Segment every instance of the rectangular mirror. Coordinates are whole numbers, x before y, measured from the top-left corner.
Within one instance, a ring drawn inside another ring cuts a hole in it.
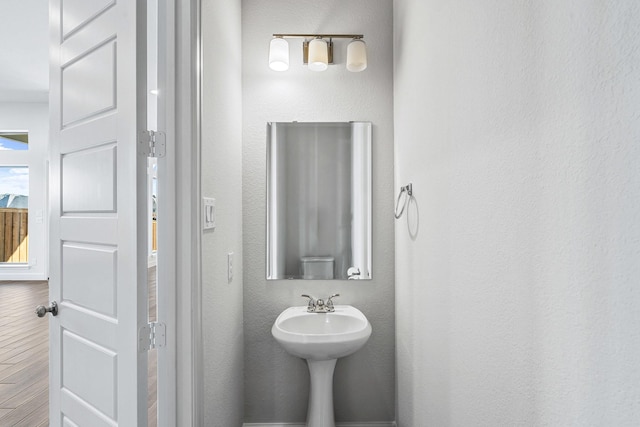
[[[372,194],[371,165],[371,122],[326,123],[279,122],[267,124],[267,267],[266,276],[268,280],[290,279],[359,280],[372,278],[372,237],[371,198]]]

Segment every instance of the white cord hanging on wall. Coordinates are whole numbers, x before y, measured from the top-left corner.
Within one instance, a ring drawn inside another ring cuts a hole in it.
[[[412,196],[412,183],[409,183],[408,185],[401,187],[400,192],[397,199],[394,215],[396,219],[399,219],[403,214]],[[399,212],[398,211],[400,204],[401,199],[403,200],[402,205]],[[402,197],[404,194],[404,198]]]

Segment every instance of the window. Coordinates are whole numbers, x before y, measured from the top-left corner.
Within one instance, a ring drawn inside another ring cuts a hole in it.
[[[28,150],[28,134],[25,132],[16,131],[18,132],[0,132],[0,150],[14,150],[21,151]]]
[[[29,168],[22,166],[0,166],[0,263],[28,263],[28,222]]]

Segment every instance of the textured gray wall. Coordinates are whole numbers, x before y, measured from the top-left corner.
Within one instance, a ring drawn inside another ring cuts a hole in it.
[[[242,301],[243,296],[242,259],[241,135],[242,131],[240,33],[241,17],[239,0],[220,2],[202,0],[203,57],[202,168],[202,195],[216,198],[217,224],[215,231],[205,231],[202,240],[202,286],[204,366],[204,405],[205,425],[209,427],[230,427],[241,426],[243,419],[243,334]],[[230,284],[227,280],[227,256],[228,252],[234,252],[234,279]]]
[[[393,142],[392,53],[392,0],[337,0],[320,2],[311,0],[244,0],[242,4],[243,62],[243,210],[245,362],[245,422],[300,422],[305,420],[308,395],[308,374],[305,362],[285,353],[271,336],[270,329],[277,315],[288,306],[305,304],[299,294],[308,293],[321,297],[336,291],[342,295],[336,303],[351,304],[362,310],[372,323],[373,333],[369,343],[357,353],[338,362],[334,380],[336,421],[389,421],[395,419],[394,326]],[[265,197],[266,122],[271,121],[295,121],[371,121],[373,125],[373,245],[373,281],[265,281]],[[290,40],[291,66],[287,72],[271,72],[267,63],[269,42],[273,33],[297,33],[301,32],[364,33],[368,48],[369,68],[362,73],[349,73],[345,66],[347,40],[335,40],[335,60],[338,64],[321,73],[312,72],[302,66],[300,41]]]
[[[421,221],[417,238],[410,238],[405,220],[396,223],[398,426],[637,426],[640,419],[640,295],[638,291],[640,226],[640,9],[638,0],[602,1],[591,0],[485,1],[395,0],[395,137],[397,186],[412,181]]]

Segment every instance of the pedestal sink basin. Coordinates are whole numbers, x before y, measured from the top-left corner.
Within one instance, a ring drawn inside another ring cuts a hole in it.
[[[372,331],[370,323],[362,312],[350,305],[336,305],[334,312],[320,313],[309,313],[306,306],[286,308],[278,317],[272,328],[272,335],[289,354],[306,359],[310,373],[311,386],[307,419],[307,427],[334,427],[333,400],[332,386],[334,369],[337,359],[351,354],[360,349],[368,340]]]

